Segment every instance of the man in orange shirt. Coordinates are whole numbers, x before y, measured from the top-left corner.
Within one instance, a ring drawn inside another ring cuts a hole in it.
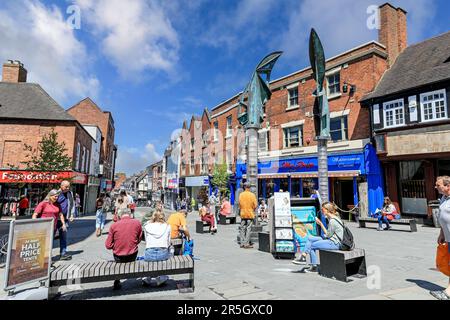
[[[239,196],[239,204],[241,221],[240,230],[240,237],[241,243],[240,247],[246,249],[254,247],[250,243],[250,233],[254,218],[255,218],[255,211],[257,207],[257,202],[256,197],[250,190],[250,183],[246,182],[244,185],[244,191]]]
[[[190,234],[187,228],[187,224],[186,219],[188,212],[187,214],[186,206],[182,206],[179,212],[173,213],[173,214],[169,216],[167,223],[171,226],[171,237],[172,239],[181,238],[181,234],[180,231],[184,232],[184,233],[189,240],[190,238]]]

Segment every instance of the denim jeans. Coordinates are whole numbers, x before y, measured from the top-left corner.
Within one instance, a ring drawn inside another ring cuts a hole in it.
[[[98,209],[96,213],[96,229],[101,228],[99,229],[103,230],[105,226],[106,218],[107,214],[102,209]]]
[[[69,220],[66,218],[65,217],[66,231],[63,231],[62,226],[62,224],[60,220],[58,220],[57,224],[58,234],[59,232],[60,248],[60,255],[64,255],[67,253],[67,249],[68,235],[67,235],[69,227]]]
[[[146,248],[145,253],[144,260],[148,262],[153,261],[161,261],[168,260],[171,256],[171,255],[168,248]]]
[[[378,217],[378,223],[381,230],[383,227],[383,223],[385,223],[388,228],[390,225],[389,221],[387,217],[388,216],[384,216],[380,214]]]
[[[310,254],[311,261],[311,265],[317,265],[317,255],[316,250],[339,250],[339,245],[335,244],[333,241],[319,237],[313,236],[308,236],[304,253]]]

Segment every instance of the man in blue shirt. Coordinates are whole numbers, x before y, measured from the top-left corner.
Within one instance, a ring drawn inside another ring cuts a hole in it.
[[[73,222],[74,218],[77,214],[77,210],[74,196],[70,189],[70,182],[65,180],[61,182],[60,188],[61,192],[59,196],[57,201],[61,207],[62,213],[66,222],[66,230],[64,231],[59,220],[57,226],[59,234],[60,244],[60,260],[71,260],[72,256],[67,253],[67,235],[69,226],[69,222]]]

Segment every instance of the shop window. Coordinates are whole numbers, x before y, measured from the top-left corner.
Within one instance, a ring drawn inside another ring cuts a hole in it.
[[[450,176],[450,160],[439,160],[438,163],[438,176]]]
[[[424,167],[422,161],[403,161],[399,163],[399,169],[401,192],[403,198],[426,198],[425,185],[425,172]]]

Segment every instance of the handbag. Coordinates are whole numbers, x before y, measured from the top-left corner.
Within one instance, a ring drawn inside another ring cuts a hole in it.
[[[439,244],[437,248],[436,259],[436,268],[445,275],[450,277],[450,255],[448,245],[447,243],[443,244]]]

